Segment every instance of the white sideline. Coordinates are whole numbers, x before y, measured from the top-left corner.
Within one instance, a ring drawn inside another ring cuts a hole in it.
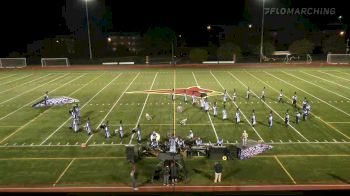
[[[82,109],[89,103],[98,95],[107,87],[115,80],[121,76],[123,74],[121,73],[119,74],[112,80],[99,91],[91,98],[80,108]],[[59,130],[72,118],[70,117],[64,122],[54,131],[42,142],[39,144],[41,145],[43,144],[49,139]]]
[[[290,128],[291,126],[293,130],[297,133],[305,140],[308,142],[310,141],[304,136],[295,128],[290,124],[289,123]],[[284,120],[284,118],[280,116],[277,112],[264,101],[262,102],[268,107],[275,113],[283,120]],[[248,87],[240,80],[235,76],[232,73],[228,72],[228,73],[238,81],[246,88]],[[251,91],[256,97],[260,97],[252,90]]]
[[[215,127],[213,123],[210,115],[208,111],[207,114],[209,118],[211,125],[215,134],[217,141],[219,140]],[[200,87],[193,71],[192,74],[193,76],[197,86]]]
[[[349,114],[346,112],[336,107],[321,99],[303,90],[299,88],[294,85],[290,84],[271,74],[266,72],[266,71],[263,72],[275,78],[288,84],[292,86],[297,89],[298,89],[303,92],[313,97],[326,104],[345,114],[348,116],[350,116],[350,114]]]
[[[139,116],[137,121],[135,125],[136,128],[137,126],[138,125],[142,115],[148,99],[150,94],[148,92],[142,108]],[[149,90],[152,90],[153,86],[158,74],[158,72],[156,73],[150,88]],[[130,139],[129,144],[131,144],[133,138],[135,133],[133,133]]]
[[[316,118],[324,123],[328,126],[332,128],[332,129],[336,131],[348,139],[350,139],[350,137],[340,131],[333,126],[328,123],[330,122],[327,122],[322,119],[318,116],[313,113],[310,114],[316,117]],[[246,71],[249,74],[255,78],[262,82],[266,85],[268,86],[273,90],[278,93],[280,92],[268,84],[261,80],[261,79]],[[291,101],[290,97],[289,99],[285,94],[284,97],[285,97],[289,100]],[[300,106],[299,103],[298,105]]]
[[[252,125],[251,123],[247,118],[242,111],[239,112],[241,112],[243,116],[254,131],[261,140],[264,141],[263,139],[257,131]],[[217,82],[221,87],[223,89],[225,89],[215,76],[210,69],[211,76],[212,75]],[[237,104],[234,102],[233,102],[237,109],[238,108],[239,108]],[[232,98],[228,93],[228,97],[232,100]]]
[[[138,73],[134,78],[123,92],[119,97],[115,103],[113,105],[105,116],[101,121],[96,128],[97,130],[103,122],[111,112],[115,106],[116,106],[119,101],[123,96],[125,93],[136,79],[140,74],[140,72],[138,72]],[[85,142],[86,145],[94,135],[93,133]]]

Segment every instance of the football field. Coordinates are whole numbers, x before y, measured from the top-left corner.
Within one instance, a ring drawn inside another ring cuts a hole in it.
[[[184,138],[193,130],[194,136],[202,138],[204,143],[216,143],[219,137],[227,144],[236,144],[241,142],[242,131],[246,130],[251,140],[260,140],[274,147],[269,151],[246,160],[234,160],[222,161],[224,168],[222,185],[289,185],[350,184],[350,67],[284,68],[276,68],[223,68],[217,69],[201,68],[105,70],[9,70],[0,72],[0,187],[89,187],[130,186],[130,164],[126,159],[125,144],[137,144],[136,136],[130,131],[139,124],[142,131],[142,141],[145,145],[149,140],[150,134],[154,131],[159,133],[163,142],[172,134]],[[204,157],[185,158],[189,181],[185,183],[180,181],[179,185],[193,186],[200,185],[213,185],[213,169],[214,161]],[[82,122],[78,134],[69,128],[71,124],[71,117],[68,111],[72,108],[72,104],[42,108],[32,108],[33,104],[41,100],[47,90],[50,97],[68,96],[79,100]],[[143,186],[155,186],[162,185],[162,181],[150,182],[155,167],[160,161],[152,157],[147,157],[137,163],[140,171],[139,182]],[[208,114],[199,108],[199,103],[192,105],[192,97],[188,95],[188,103],[184,102],[183,89],[203,91],[207,91],[210,108]],[[295,91],[298,97],[298,108],[302,115],[302,102],[306,96],[311,106],[311,115],[306,119],[296,124],[296,108],[290,103]],[[226,88],[229,99],[225,105],[228,112],[228,120],[222,120],[223,93]],[[99,126],[108,120],[112,136],[108,140]],[[89,116],[94,132],[89,136],[82,127]],[[113,131],[118,128],[121,119],[126,131],[123,140]],[[236,125],[234,117],[238,107],[241,114],[241,122]],[[257,126],[251,127],[252,110],[256,112]],[[218,116],[213,116],[212,106],[215,101],[218,105]],[[287,110],[290,116],[290,126],[285,126],[284,120]],[[268,117],[271,110],[273,115],[273,124],[271,129],[268,125]],[[277,98],[281,89],[284,91],[283,103],[278,102]],[[173,102],[170,94],[173,88],[179,93]],[[260,100],[261,92],[265,86],[266,101]],[[238,96],[236,103],[231,100],[234,88]],[[246,92],[249,86],[251,98],[246,100]],[[154,118],[148,121],[145,117],[146,112]],[[177,106],[183,106],[184,112],[177,112]],[[180,121],[187,118],[186,125],[181,125]],[[87,143],[87,148],[81,148],[82,143]]]

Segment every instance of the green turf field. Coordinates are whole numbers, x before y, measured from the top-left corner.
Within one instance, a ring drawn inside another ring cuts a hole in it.
[[[205,143],[216,143],[217,138],[223,138],[225,143],[238,143],[243,130],[247,131],[251,140],[262,140],[274,147],[265,153],[247,160],[224,161],[223,184],[249,185],[256,184],[350,184],[350,68],[319,68],[213,69],[154,69],[150,70],[70,71],[0,71],[0,187],[43,186],[121,186],[130,185],[129,173],[131,166],[125,158],[125,144],[137,144],[136,137],[132,135],[131,130],[137,123],[141,125],[143,142],[147,142],[150,134],[154,130],[160,133],[162,141],[173,133],[184,138],[192,128],[196,137],[200,136]],[[221,93],[227,88],[230,99],[235,88],[239,96],[236,103],[229,101],[225,104],[229,112],[227,121],[222,120],[223,95],[208,96],[209,103],[218,102],[219,116],[214,118],[212,110],[207,114],[191,104],[192,98],[188,96],[189,104],[184,103],[183,95],[177,95],[174,103],[170,95],[141,92],[148,90],[188,88],[196,86]],[[89,137],[82,127],[80,133],[75,133],[69,128],[71,121],[68,111],[73,105],[56,106],[38,109],[30,106],[42,99],[45,91],[49,91],[50,97],[67,96],[80,100],[81,115],[83,124],[89,116],[95,133]],[[214,161],[201,157],[184,159],[188,170],[189,185],[212,185]],[[297,91],[299,108],[305,96],[311,104],[311,117],[299,124],[295,124],[295,109],[291,104],[291,97]],[[138,164],[140,168],[140,184],[151,185],[150,179],[155,165],[160,162],[155,158],[144,158]],[[103,132],[97,127],[107,119],[110,123],[112,135],[111,139],[106,139]],[[118,126],[121,119],[127,132],[123,141],[113,132]],[[237,106],[241,110],[241,123],[235,125],[234,118]],[[255,109],[258,123],[253,129],[250,124],[253,109]],[[284,117],[288,109],[291,119],[289,128],[284,125]],[[272,109],[274,120],[272,129],[268,127],[267,119]],[[277,103],[277,96],[283,88],[285,103]],[[264,86],[267,101],[262,102],[259,98]],[[245,100],[246,91],[249,86],[252,95],[249,101]],[[175,112],[179,104],[186,110],[182,113]],[[153,120],[149,121],[144,117],[147,112],[153,116]],[[178,121],[188,118],[186,126],[180,125]],[[81,143],[87,143],[89,148],[82,148]],[[157,186],[163,182],[154,182]]]

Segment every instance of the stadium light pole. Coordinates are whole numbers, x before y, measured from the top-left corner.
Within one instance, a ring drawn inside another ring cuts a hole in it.
[[[88,1],[90,0],[85,0],[86,13],[87,25],[88,32],[89,48],[89,56],[91,60],[92,58],[92,53],[91,44],[90,29],[89,19],[88,8]]]
[[[262,21],[261,32],[261,36],[260,51],[260,63],[262,63],[263,51],[263,38],[264,22],[264,1],[266,0],[262,0],[262,5],[263,3],[262,10]]]

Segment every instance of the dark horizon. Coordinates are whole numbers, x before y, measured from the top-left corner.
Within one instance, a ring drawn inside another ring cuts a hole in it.
[[[245,21],[244,12],[246,1],[242,0],[238,0],[233,2],[227,1],[216,1],[212,4],[193,1],[189,2],[185,1],[168,1],[163,3],[139,1],[135,3],[130,1],[121,3],[120,1],[105,0],[107,6],[111,8],[113,19],[113,27],[112,31],[129,31],[144,32],[150,27],[158,26],[169,27],[178,34],[182,34],[186,39],[189,45],[195,46],[203,45],[206,41],[207,25],[236,25],[241,21]],[[1,46],[0,56],[5,58],[11,51],[26,52],[26,46],[34,41],[65,34],[71,34],[68,29],[62,16],[62,8],[65,4],[66,0],[34,1],[14,0],[12,1],[1,1],[1,7],[7,10],[0,13],[2,27],[2,31],[0,41]],[[350,16],[344,2],[339,0],[333,1],[321,2],[294,0],[296,1],[280,0],[265,0],[265,7],[272,7],[278,2],[289,3],[291,7],[318,7],[329,8],[334,7],[337,12],[333,15],[322,15],[304,16],[307,18],[319,28],[328,23],[338,22],[337,17],[343,15],[342,23],[350,24]],[[261,10],[261,0],[254,0],[257,2],[249,1],[257,10]],[[273,23],[280,19],[277,15],[265,23]],[[90,7],[99,2],[96,0],[92,0],[88,3]],[[261,12],[253,19],[259,24]],[[83,10],[86,3],[82,0],[76,0],[81,2]],[[93,16],[93,10],[89,11],[91,21]],[[85,9],[82,13],[85,17]]]

